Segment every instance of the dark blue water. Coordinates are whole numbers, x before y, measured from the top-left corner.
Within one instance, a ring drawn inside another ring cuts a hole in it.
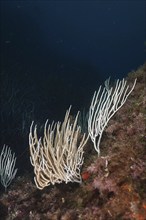
[[[82,110],[84,107],[88,109],[94,90],[110,76],[112,79],[125,77],[129,71],[135,69],[144,63],[145,59],[145,51],[144,44],[146,35],[145,30],[145,1],[129,1],[123,1],[19,1],[1,1],[1,27],[0,31],[1,41],[1,107],[1,125],[3,129],[2,140],[2,144],[7,141],[12,145],[12,140],[17,137],[18,144],[23,132],[25,138],[32,120],[34,120],[39,124],[43,123],[48,118],[51,120],[62,120],[66,110],[72,103],[72,113],[75,114],[78,110]],[[15,131],[17,126],[18,130]]]

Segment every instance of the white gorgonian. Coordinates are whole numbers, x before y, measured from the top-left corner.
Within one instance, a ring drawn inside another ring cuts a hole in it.
[[[98,91],[95,91],[92,100],[89,110],[88,127],[88,129],[89,135],[94,145],[94,147],[98,154],[99,157],[100,155],[100,147],[99,147],[102,135],[104,130],[112,116],[122,107],[133,90],[136,84],[136,78],[135,80],[132,87],[130,89],[125,79],[121,80],[118,79],[115,84],[115,86],[110,86],[110,78],[105,81],[104,87],[100,86]]]
[[[1,184],[5,187],[5,192],[7,188],[11,183],[13,179],[14,179],[17,172],[17,169],[15,169],[15,165],[16,161],[15,153],[12,153],[11,148],[5,145],[4,145],[0,155],[0,180]]]

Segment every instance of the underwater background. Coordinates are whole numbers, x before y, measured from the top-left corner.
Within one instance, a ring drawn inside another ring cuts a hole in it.
[[[50,122],[63,120],[66,109],[72,104],[72,114],[76,114],[78,110],[88,109],[94,92],[110,76],[112,80],[125,77],[129,71],[131,71],[143,64],[145,60],[145,8],[145,1],[1,1],[1,27],[0,31],[1,41],[1,111],[1,145],[6,144],[10,145],[19,156],[28,146],[28,135],[31,122],[33,121],[42,126],[48,118]]]
[[[16,177],[5,192],[1,183],[0,187],[0,219],[5,220],[26,220],[30,219],[41,220],[123,220],[145,220],[146,212],[146,125],[146,50],[146,1],[142,0],[92,1],[29,1],[0,1],[0,121],[0,153],[4,144],[8,145],[17,157],[16,166],[18,170]],[[88,112],[94,92],[110,77],[112,86],[115,80],[125,78],[131,87],[136,77],[138,82],[122,108],[113,117],[104,131],[101,143],[101,158],[96,153],[90,139],[85,146],[84,153],[84,161],[81,171],[82,184],[72,183],[67,184],[63,183],[49,186],[41,191],[36,188],[34,181],[34,171],[30,162],[29,141],[29,134],[32,121],[37,125],[39,136],[43,135],[44,124],[48,118],[48,123],[63,121],[66,110],[71,106],[71,121],[74,121],[76,113],[81,111],[80,125],[83,132],[88,133],[87,124]]]

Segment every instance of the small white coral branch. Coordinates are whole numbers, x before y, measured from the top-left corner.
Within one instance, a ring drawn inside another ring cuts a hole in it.
[[[46,121],[44,129],[44,134],[43,138],[38,138],[37,131],[37,127],[32,124],[30,130],[29,139],[30,153],[30,157],[31,163],[34,167],[35,178],[34,178],[37,188],[42,189],[47,186],[51,184],[60,183],[64,181],[65,183],[72,182],[81,182],[80,170],[83,163],[83,148],[86,143],[87,139],[84,134],[79,141],[80,133],[80,126],[77,125],[77,123],[79,112],[77,114],[73,124],[71,124],[69,115],[70,113],[70,107],[66,113],[63,124],[59,122],[53,123],[48,125],[48,121]]]
[[[129,85],[127,85],[127,81],[125,79],[121,80],[117,80],[115,85],[114,87],[110,87],[109,82],[110,82],[110,78],[105,81],[105,87],[100,86],[98,92],[96,90],[93,96],[91,104],[89,109],[88,128],[89,135],[94,145],[94,147],[100,157],[100,147],[99,147],[102,135],[104,130],[107,125],[108,122],[111,118],[123,105],[126,101],[129,95],[130,95],[134,88],[136,84],[136,78],[133,85],[131,89],[129,91]]]
[[[10,185],[13,179],[14,179],[17,172],[17,169],[15,169],[15,165],[16,161],[15,153],[12,154],[12,152],[10,148],[11,147],[9,147],[5,145],[4,145],[0,155],[0,180],[1,184],[5,187],[5,191],[9,185]]]

